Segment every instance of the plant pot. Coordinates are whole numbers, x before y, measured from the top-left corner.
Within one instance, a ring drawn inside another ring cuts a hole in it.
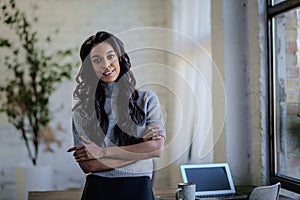
[[[33,166],[31,167],[16,167],[16,181],[17,199],[20,200],[27,200],[29,191],[44,191],[51,190],[53,189],[52,176],[52,167],[48,166]]]

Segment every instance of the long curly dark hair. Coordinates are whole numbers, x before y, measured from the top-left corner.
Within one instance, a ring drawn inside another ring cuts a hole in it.
[[[135,89],[136,85],[136,81],[130,69],[131,67],[130,59],[125,51],[122,41],[112,34],[104,31],[100,31],[86,39],[83,43],[80,50],[80,56],[82,64],[76,77],[75,78],[76,86],[73,95],[74,100],[78,102],[73,106],[73,110],[79,108],[81,117],[82,115],[83,122],[82,126],[88,135],[87,135],[91,140],[97,144],[101,144],[108,129],[108,118],[104,108],[105,98],[104,90],[100,80],[96,75],[93,69],[89,54],[90,54],[92,48],[102,42],[107,42],[112,46],[118,57],[120,68],[120,73],[117,79],[118,85],[122,85],[117,90],[117,99],[116,101],[118,118],[123,122],[127,120],[132,122],[136,125],[141,125],[145,123],[145,119],[146,117],[144,111],[137,106],[136,102],[139,96],[137,90]],[[122,127],[120,129],[118,121],[114,128],[115,135],[111,142],[119,146],[139,143],[143,140],[135,135],[134,128]],[[102,132],[98,129],[100,124]]]

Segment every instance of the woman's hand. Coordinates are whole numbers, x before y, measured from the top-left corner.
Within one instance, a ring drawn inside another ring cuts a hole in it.
[[[143,141],[156,140],[161,140],[159,139],[164,138],[164,135],[162,133],[162,129],[158,126],[149,126],[145,132],[143,137]]]
[[[67,152],[71,152],[74,151],[73,155],[76,161],[78,162],[95,159],[100,159],[104,157],[105,155],[105,148],[100,147],[94,143],[87,139],[83,137],[81,137],[81,139],[85,144],[72,147],[67,150]]]

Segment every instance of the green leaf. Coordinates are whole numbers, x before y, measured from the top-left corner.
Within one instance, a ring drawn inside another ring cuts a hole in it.
[[[8,39],[0,38],[0,47],[11,47],[11,45]]]
[[[50,43],[51,41],[51,39],[49,35],[46,39],[46,41]]]

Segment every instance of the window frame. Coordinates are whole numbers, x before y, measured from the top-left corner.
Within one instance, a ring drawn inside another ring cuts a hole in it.
[[[300,0],[287,0],[272,6],[272,0],[268,0],[267,4],[267,22],[268,28],[267,26],[268,34],[268,64],[269,70],[268,70],[269,98],[269,156],[269,167],[270,173],[269,175],[270,179],[270,183],[273,184],[279,182],[281,183],[281,187],[288,190],[298,193],[300,193],[300,180],[285,176],[280,176],[276,174],[276,159],[275,161],[276,152],[274,148],[276,148],[275,122],[274,118],[276,117],[275,112],[275,101],[274,94],[276,94],[275,77],[275,73],[273,60],[274,58],[273,47],[273,38],[274,40],[273,33],[274,35],[273,28],[273,19],[278,15],[291,10],[295,8],[300,7]]]

